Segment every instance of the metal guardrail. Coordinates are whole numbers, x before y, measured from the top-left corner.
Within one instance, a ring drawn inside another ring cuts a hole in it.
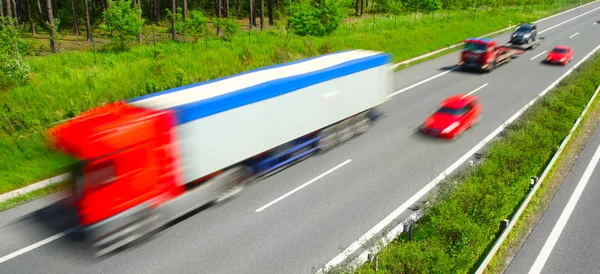
[[[483,261],[479,266],[475,273],[480,274],[485,270],[495,254],[506,238],[527,206],[541,184],[547,176],[549,172],[553,167],[559,157],[583,118],[588,111],[591,105],[600,91],[600,85],[598,87],[579,117],[561,144],[551,160],[546,167],[539,178],[532,178],[532,181],[530,191],[526,198],[519,207],[516,213],[510,221],[504,220],[501,225],[504,228],[499,238],[497,239],[492,248],[488,253]],[[573,69],[588,58],[600,48],[600,45],[598,47],[571,69]]]

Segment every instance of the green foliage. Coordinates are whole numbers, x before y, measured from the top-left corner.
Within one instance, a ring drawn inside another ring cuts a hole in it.
[[[110,0],[110,7],[103,12],[105,22],[100,26],[103,31],[111,32],[110,38],[115,42],[118,42],[121,49],[125,49],[125,42],[134,40],[141,32],[141,27],[144,23],[144,19],[140,17],[142,11],[135,6],[133,4],[132,0]]]
[[[386,273],[468,273],[493,241],[500,220],[510,217],[520,202],[524,199],[528,192],[530,177],[540,174],[558,146],[564,139],[596,89],[600,84],[600,55],[586,63],[527,111],[520,119],[507,129],[502,140],[491,144],[480,165],[461,176],[454,176],[440,183],[442,195],[434,200],[425,210],[425,214],[415,225],[413,241],[408,241],[403,235],[385,248],[379,254],[379,270]],[[373,264],[364,264],[356,273],[373,273]],[[450,183],[458,178],[461,184]]]
[[[20,38],[18,30],[14,27],[9,26],[7,22],[5,22],[6,27],[0,29],[0,90],[6,90],[12,87],[27,84],[31,77],[29,64],[25,63],[19,51],[19,45],[22,43]],[[5,20],[4,18],[0,18],[0,20]]]
[[[318,2],[312,3],[304,1],[294,5],[290,8],[290,12],[289,21],[293,30],[297,35],[304,36],[308,35],[315,36],[322,36],[331,34],[338,28],[341,23],[344,16],[343,10],[339,4],[333,0],[323,0]]]
[[[195,10],[189,11],[188,17],[185,22],[185,30],[184,34],[190,35],[190,36],[194,37],[196,42],[200,36],[207,35],[207,29],[208,19],[201,11]]]
[[[241,28],[240,24],[237,20],[230,18],[219,18],[221,19],[216,19],[215,22],[216,27],[220,27],[223,28],[224,32],[224,36],[223,38],[228,41],[232,41],[235,36],[240,32]]]

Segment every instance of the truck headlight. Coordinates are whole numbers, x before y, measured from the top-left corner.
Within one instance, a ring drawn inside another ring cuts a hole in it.
[[[454,129],[458,126],[459,126],[460,123],[459,122],[455,122],[453,123],[449,126],[445,128],[442,132],[442,134],[444,134],[448,133]]]

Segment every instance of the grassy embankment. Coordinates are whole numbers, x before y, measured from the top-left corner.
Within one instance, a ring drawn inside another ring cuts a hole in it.
[[[439,190],[435,194],[436,198],[426,207],[424,216],[416,223],[412,241],[408,241],[406,235],[401,235],[379,253],[378,269],[386,273],[468,273],[472,270],[494,241],[501,220],[510,218],[518,206],[528,193],[529,184],[531,176],[539,176],[569,131],[600,83],[600,55],[598,55],[584,64],[526,112],[522,117],[507,128],[503,134],[502,140],[492,143],[484,153],[483,162],[474,168],[463,170],[441,182]],[[355,271],[359,273],[375,273],[373,264],[368,262]],[[500,270],[504,264],[497,261],[490,267]]]
[[[212,38],[194,43],[165,42],[152,45],[135,46],[124,52],[116,52],[105,46],[97,45],[96,62],[92,51],[65,52],[42,57],[38,56],[25,57],[35,76],[28,86],[16,88],[0,94],[0,104],[3,114],[0,124],[0,194],[60,173],[63,166],[73,161],[48,150],[43,140],[43,131],[51,124],[74,116],[84,110],[103,104],[186,84],[215,78],[266,65],[349,48],[380,50],[392,53],[395,61],[405,60],[461,41],[466,37],[482,35],[506,27],[509,21],[514,24],[538,19],[579,4],[575,0],[559,8],[555,7],[507,8],[463,12],[436,13],[434,17],[427,15],[413,22],[412,15],[376,19],[373,27],[369,18],[342,25],[333,35],[322,38],[302,38],[279,30],[245,32],[238,35],[230,42]]]

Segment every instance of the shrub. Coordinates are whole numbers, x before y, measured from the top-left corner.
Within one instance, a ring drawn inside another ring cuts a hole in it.
[[[14,27],[12,27],[5,23],[6,27],[0,29],[0,90],[6,90],[11,87],[26,84],[31,78],[29,65],[25,63],[19,51],[19,43],[21,43],[18,33],[18,30]]]
[[[110,7],[103,12],[103,16],[106,22],[100,26],[102,30],[112,33],[110,37],[116,43],[118,42],[121,49],[125,49],[125,42],[134,40],[141,31],[141,27],[144,21],[144,19],[140,17],[142,10],[132,7],[132,0],[117,0],[119,1],[110,0]]]
[[[342,9],[339,4],[333,0],[324,0],[313,3],[307,2],[301,2],[298,4],[294,4],[290,9],[289,21],[293,31],[298,35],[303,36],[309,35],[314,36],[320,36],[329,35],[338,28],[342,21],[344,14]]]

